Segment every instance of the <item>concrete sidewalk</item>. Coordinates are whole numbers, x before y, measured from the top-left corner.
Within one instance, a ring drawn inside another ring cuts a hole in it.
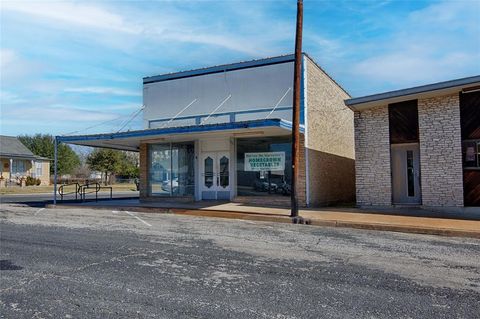
[[[450,218],[422,217],[414,216],[400,216],[402,210],[397,209],[390,214],[386,211],[371,211],[354,208],[329,208],[300,210],[300,218],[295,219],[289,218],[290,208],[260,207],[247,205],[238,203],[202,202],[187,203],[169,202],[142,202],[132,199],[116,200],[52,205],[46,207],[65,208],[84,208],[124,210],[153,213],[170,213],[184,215],[237,219],[289,223],[297,223],[320,226],[345,227],[398,232],[415,233],[449,236],[480,238],[480,220],[466,220]]]

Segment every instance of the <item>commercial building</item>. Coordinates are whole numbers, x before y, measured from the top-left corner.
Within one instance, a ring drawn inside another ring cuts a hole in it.
[[[29,176],[40,179],[41,185],[49,185],[50,181],[50,159],[34,155],[30,150],[15,137],[9,136],[0,136],[0,157],[1,169],[0,173],[1,179],[5,182],[1,185],[16,184],[21,185],[21,181]]]
[[[140,198],[145,201],[152,200],[223,200],[265,205],[289,205],[291,170],[291,143],[294,55],[281,56],[143,78],[144,130],[90,135],[57,137],[59,142],[140,152]],[[307,55],[302,55],[301,112],[301,137],[299,193],[299,201],[301,206],[315,206],[354,201],[354,143],[353,112],[345,107],[344,100],[350,96]]]
[[[429,208],[464,211],[464,207],[480,207],[480,75],[460,79],[356,98],[346,100],[346,105],[354,111],[356,166],[356,198],[358,206],[416,206]]]

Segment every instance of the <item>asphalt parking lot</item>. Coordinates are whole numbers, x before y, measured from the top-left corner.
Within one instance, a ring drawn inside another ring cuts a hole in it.
[[[3,203],[0,210],[0,317],[5,318],[480,318],[480,240],[457,238],[287,224],[279,224],[160,214],[83,209],[50,209]]]

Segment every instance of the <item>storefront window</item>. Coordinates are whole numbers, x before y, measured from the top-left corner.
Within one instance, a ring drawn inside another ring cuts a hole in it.
[[[290,195],[291,172],[291,139],[288,135],[287,137],[276,137],[254,138],[237,139],[237,194],[240,196],[270,196],[274,195],[281,196],[286,196]]]
[[[182,143],[152,144],[149,148],[150,163],[149,176],[149,180],[150,194],[154,196],[194,196],[194,146],[193,142]]]

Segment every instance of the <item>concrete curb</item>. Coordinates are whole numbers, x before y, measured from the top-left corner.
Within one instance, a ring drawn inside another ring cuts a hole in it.
[[[337,220],[326,220],[303,218],[302,217],[293,219],[289,216],[239,212],[216,210],[185,209],[175,208],[143,207],[134,206],[130,207],[98,206],[78,206],[57,204],[56,206],[52,204],[48,204],[44,207],[59,209],[63,208],[76,209],[89,209],[108,210],[131,211],[147,213],[157,213],[183,215],[203,217],[233,219],[272,222],[287,223],[303,224],[315,226],[350,228],[383,231],[387,231],[445,236],[456,237],[463,237],[480,239],[480,229],[476,231],[448,228],[441,228],[380,223],[353,222]]]
[[[459,229],[445,228],[439,228],[420,226],[410,226],[394,224],[372,223],[351,222],[332,220],[312,220],[312,225],[319,226],[323,226],[340,227],[361,229],[383,231],[387,231],[407,233],[412,233],[443,236],[454,237],[463,237],[480,239],[480,231],[472,231]]]

